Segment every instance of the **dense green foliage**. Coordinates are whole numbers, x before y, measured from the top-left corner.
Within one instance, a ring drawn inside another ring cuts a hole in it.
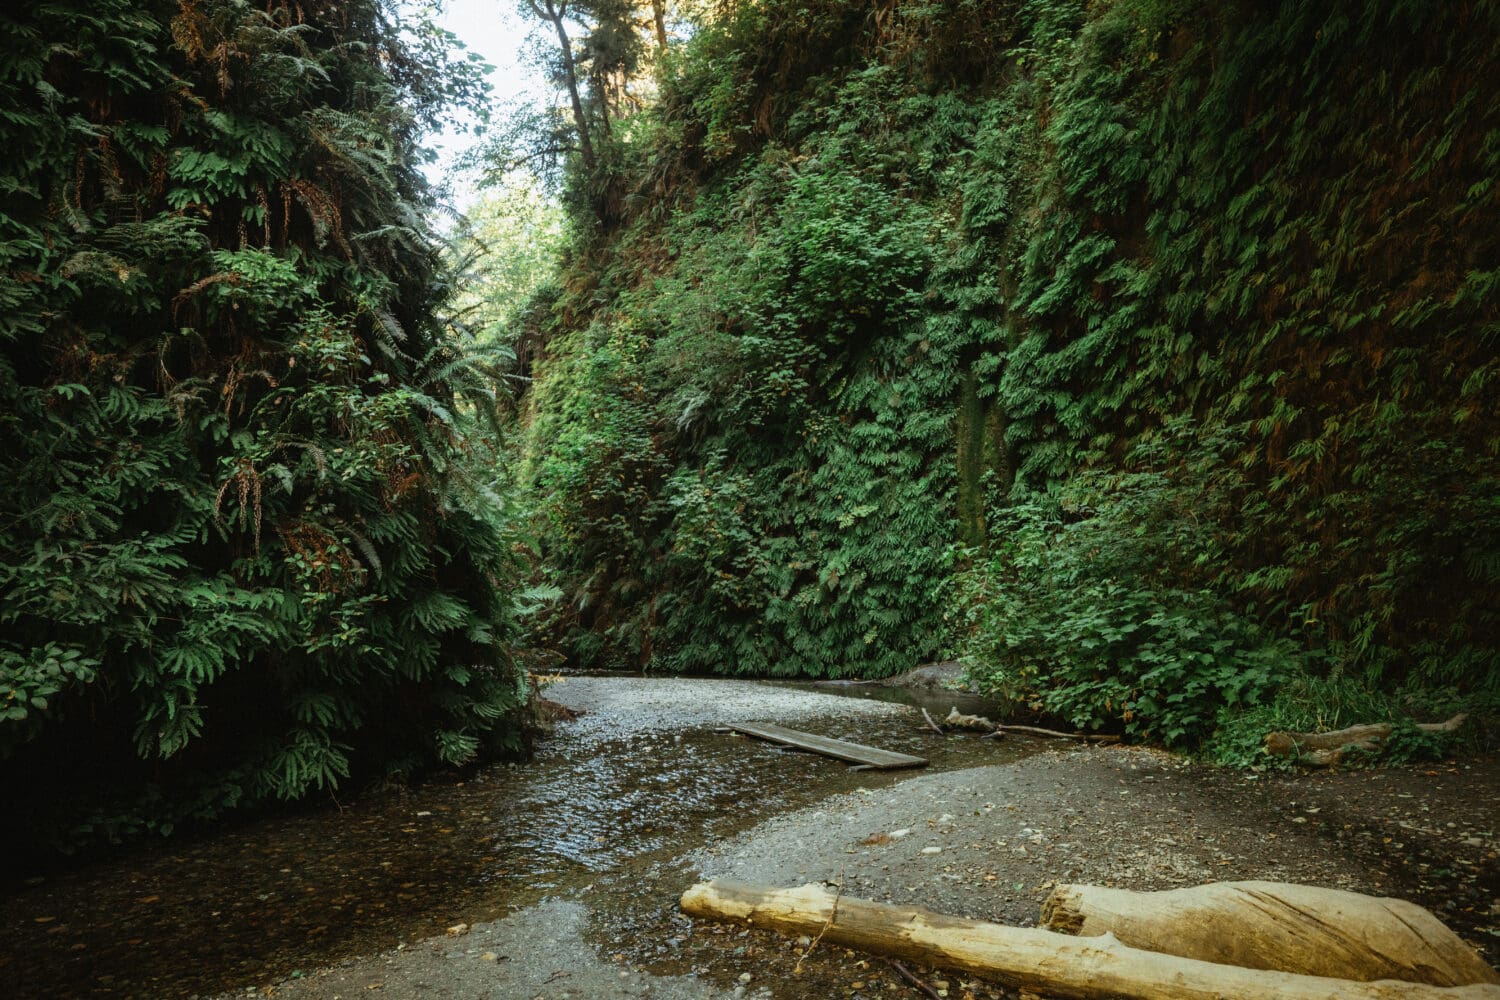
[[[333,787],[346,777],[464,761],[517,740],[514,715],[526,692],[507,655],[514,559],[499,501],[467,471],[486,457],[457,414],[494,412],[474,358],[434,318],[444,290],[413,159],[415,136],[435,122],[443,100],[476,92],[476,76],[446,54],[450,40],[416,24],[403,33],[376,1],[248,4],[240,0],[63,0],[10,6],[0,18],[0,139],[7,153],[0,175],[0,433],[0,769],[8,786],[5,836],[58,843],[114,837]]]
[[[1125,732],[1177,743],[1210,733],[1222,709],[1257,704],[1283,679],[1299,654],[1295,647],[1242,615],[1205,580],[1205,569],[1223,567],[1226,557],[1221,541],[1203,525],[1236,516],[1223,469],[1235,443],[1218,442],[1218,447],[1194,451],[1180,470],[1137,468],[1124,472],[1081,471],[1051,495],[1033,496],[1008,508],[993,524],[996,540],[991,562],[966,576],[967,600],[979,624],[970,647],[997,693],[1093,730],[1119,723]]]
[[[886,674],[948,650],[967,652],[982,684],[1077,722],[1187,743],[1213,732],[1223,708],[1244,709],[1309,676],[1494,699],[1500,672],[1500,84],[1500,4],[1367,0],[1351,5],[1153,0],[968,0],[955,4],[763,0],[702,26],[665,64],[655,105],[616,125],[608,177],[574,185],[622,192],[616,211],[595,214],[560,285],[532,307],[550,342],[530,403],[525,474],[546,520],[548,566],[568,596],[554,622],[557,637],[587,663],[753,673]]]
[[[489,188],[458,220],[449,244],[454,290],[451,322],[478,345],[504,354],[510,363],[504,373],[510,381],[523,376],[531,345],[511,332],[520,325],[521,314],[540,289],[555,279],[558,261],[565,239],[563,210],[530,175],[517,170]]]

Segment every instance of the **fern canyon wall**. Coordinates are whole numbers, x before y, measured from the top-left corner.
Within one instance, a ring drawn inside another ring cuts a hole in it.
[[[487,168],[508,178],[485,225],[454,224],[425,178],[439,131],[487,104],[484,68],[436,24],[432,5],[391,0],[60,0],[0,7],[0,771],[9,793],[0,839],[27,850],[92,846],[526,749],[535,721],[526,662],[669,673],[873,678],[952,658],[1009,712],[1254,763],[1265,730],[1472,712],[1479,738],[1494,741],[1500,676],[1500,0],[1227,0],[707,0],[514,3],[554,74],[556,105],[492,128]],[[464,240],[515,251],[467,271]]]
[[[664,62],[654,103],[598,142],[596,170],[573,169],[567,191],[576,237],[558,282],[533,297],[514,335],[532,382],[522,402],[518,473],[534,502],[545,570],[563,591],[543,634],[581,664],[646,670],[812,676],[883,675],[960,654],[981,686],[1030,710],[1169,743],[1196,744],[1224,728],[1228,714],[1312,706],[1330,692],[1494,702],[1500,605],[1500,185],[1500,5],[1486,2],[1221,3],[1159,1],[767,2],[726,4]]]
[[[376,2],[94,1],[8,4],[0,18],[1,143],[0,267],[0,764],[8,794],[0,835],[21,845],[68,846],[158,832],[230,810],[328,792],[340,781],[462,762],[518,743],[524,687],[509,658],[514,555],[491,491],[469,470],[485,449],[455,421],[470,386],[455,347],[434,318],[444,293],[413,146],[442,104],[474,83],[435,50],[410,45]]]

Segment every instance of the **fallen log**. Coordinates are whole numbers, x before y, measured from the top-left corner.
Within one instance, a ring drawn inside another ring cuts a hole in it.
[[[969,714],[959,713],[956,707],[950,707],[950,713],[942,720],[944,724],[957,727],[985,732],[987,739],[1001,739],[1006,732],[1015,732],[1054,738],[1077,739],[1086,741],[1115,742],[1120,740],[1120,736],[1113,734],[1092,734],[1080,732],[1072,733],[1025,725],[1005,724],[998,724],[985,717]],[[931,718],[923,708],[923,715],[932,723]]]
[[[1445,986],[1500,982],[1500,977],[1471,948],[1427,910],[1407,901],[1310,886],[1258,881],[1206,884],[1158,892],[1140,892],[1086,885],[1059,885],[1042,906],[1042,926],[1050,930],[1083,936],[1110,934],[1128,947],[1234,966],[1361,981],[1391,979]]]
[[[985,738],[999,738],[1008,732],[1027,734],[1051,738],[1074,739],[1093,742],[1118,742],[1122,738],[1116,734],[1100,734],[1077,732],[1072,733],[1025,725],[1009,724],[997,724],[994,728],[994,732]]]
[[[819,934],[831,943],[981,975],[1008,986],[1075,1000],[1216,1000],[1275,997],[1281,1000],[1500,1000],[1500,986],[1485,984],[1449,987],[1393,981],[1361,982],[1234,967],[1129,948],[1110,936],[1079,938],[1039,929],[1016,928],[831,894],[818,884],[784,890],[715,880],[693,886],[681,898],[682,909],[692,916],[741,921],[790,934]]]
[[[996,730],[996,724],[987,718],[971,714],[960,714],[955,706],[950,708],[950,713],[943,720],[944,724],[993,734]]]
[[[1341,762],[1345,755],[1351,751],[1378,751],[1395,730],[1394,724],[1378,723],[1352,726],[1340,730],[1318,733],[1303,733],[1284,731],[1275,731],[1267,734],[1264,741],[1267,751],[1276,756],[1296,756],[1299,763],[1311,766],[1334,766]],[[1467,719],[1467,713],[1461,713],[1442,723],[1417,724],[1417,730],[1432,733],[1452,732],[1459,729]]]

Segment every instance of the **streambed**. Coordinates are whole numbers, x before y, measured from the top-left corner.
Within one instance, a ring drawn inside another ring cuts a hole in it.
[[[0,898],[0,984],[17,997],[255,995],[301,1000],[462,996],[501,1000],[793,1000],[833,996],[857,1000],[917,996],[880,959],[722,924],[688,921],[674,906],[681,889],[706,876],[777,884],[836,881],[851,895],[1025,925],[1056,881],[1079,881],[1149,890],[1207,881],[1258,878],[1306,882],[1406,898],[1429,907],[1494,962],[1500,954],[1500,755],[1358,772],[1265,775],[1213,768],[1149,749],[933,734],[911,706],[881,701],[890,691],[634,677],[576,677],[547,692],[587,715],[560,727],[532,761],[254,823],[86,867]],[[854,772],[823,758],[789,754],[713,728],[734,720],[771,722],[929,757],[923,771]],[[1005,997],[1004,990],[934,970],[917,970],[958,1000]],[[927,699],[936,716],[974,704],[942,694]]]
[[[883,788],[899,775],[849,771],[833,760],[781,753],[742,737],[714,733],[713,727],[732,721],[778,722],[816,733],[928,756],[937,770],[1015,759],[1021,746],[966,739],[943,740],[922,729],[920,716],[886,689],[850,688],[835,691],[746,681],[593,676],[565,678],[547,696],[586,712],[575,722],[563,723],[530,762],[486,767],[464,781],[452,777],[229,827],[208,835],[130,853],[9,890],[0,900],[0,969],[9,997],[185,997],[261,985],[332,963],[443,933],[448,926],[492,921],[546,899],[569,899],[596,887],[629,886],[662,861],[742,830],[759,820],[852,788]],[[964,696],[926,695],[931,705],[974,707]]]

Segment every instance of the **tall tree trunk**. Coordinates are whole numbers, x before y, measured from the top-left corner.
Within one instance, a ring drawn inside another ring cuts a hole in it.
[[[613,140],[613,130],[610,110],[613,90],[610,74],[608,69],[594,78],[597,94],[597,102],[600,113],[600,122],[601,130],[607,142]]]
[[[587,171],[592,174],[596,167],[597,162],[581,97],[572,48],[564,23],[567,9],[566,3],[557,4],[550,0],[546,0],[544,8],[539,8],[533,0],[532,6],[534,11],[552,23],[559,41],[560,53],[566,86],[568,90],[583,163]]]
[[[668,44],[665,16],[665,0],[652,0],[652,7],[654,19],[655,31],[659,54],[665,54]]]

